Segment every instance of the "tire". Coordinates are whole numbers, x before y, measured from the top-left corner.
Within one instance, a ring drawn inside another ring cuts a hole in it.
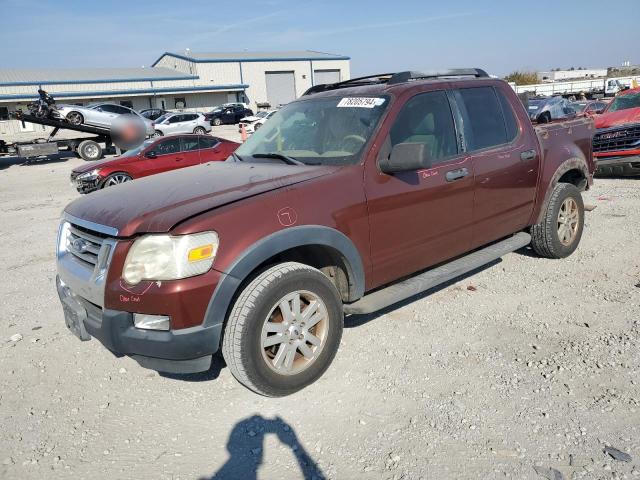
[[[92,140],[84,140],[78,145],[77,150],[78,155],[85,161],[93,161],[98,160],[102,157],[103,151],[101,146],[96,142]]]
[[[534,251],[540,256],[555,259],[565,258],[573,253],[579,244],[582,235],[584,224],[584,206],[580,191],[573,184],[565,183],[559,183],[554,188],[552,192],[542,220],[540,223],[531,227],[531,234],[532,238],[531,245]],[[561,216],[561,210],[565,213]]]
[[[223,123],[222,122],[220,118],[216,118],[212,120],[211,124],[214,126],[219,126]]]
[[[113,186],[133,180],[131,176],[123,172],[116,172],[106,177],[100,185],[99,189],[103,189],[112,186]]]
[[[260,123],[256,123],[254,126],[254,132],[258,130],[261,126],[261,124]]]
[[[153,134],[152,133],[151,138],[155,138],[163,136],[163,133],[159,130],[155,130]]]
[[[66,115],[66,119],[70,124],[75,126],[82,125],[84,122],[84,118],[82,114],[78,112],[74,111],[71,112],[70,112]]]
[[[196,127],[193,132],[195,134],[203,135],[206,134],[206,129],[202,127]]]
[[[341,299],[336,289],[326,276],[316,269],[300,263],[288,262],[268,268],[257,276],[242,290],[230,312],[224,331],[222,342],[222,354],[233,376],[248,389],[265,396],[275,397],[288,395],[300,390],[317,380],[329,367],[339,347],[343,328],[343,313]],[[289,311],[296,310],[294,296],[300,298],[299,315],[310,314],[315,323],[309,328],[300,317],[292,317],[288,325],[279,305],[286,304]],[[311,359],[300,350],[304,346]],[[312,301],[316,307],[309,310]],[[277,342],[280,337],[285,342]],[[264,341],[270,345],[263,346]]]
[[[538,123],[547,123],[551,122],[551,116],[549,112],[545,112],[538,117]]]

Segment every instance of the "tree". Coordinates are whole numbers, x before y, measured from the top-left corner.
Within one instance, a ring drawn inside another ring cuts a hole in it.
[[[503,78],[508,82],[513,82],[517,85],[527,85],[534,84],[538,83],[538,76],[536,72],[524,71],[514,71]]]

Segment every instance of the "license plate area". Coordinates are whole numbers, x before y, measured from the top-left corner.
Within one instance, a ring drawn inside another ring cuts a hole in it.
[[[62,299],[62,303],[66,327],[77,337],[83,341],[87,341],[91,339],[91,337],[87,331],[84,322],[87,317],[87,311],[76,299],[71,296],[68,296]]]

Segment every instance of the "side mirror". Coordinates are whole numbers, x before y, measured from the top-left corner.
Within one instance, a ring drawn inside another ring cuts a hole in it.
[[[398,144],[394,146],[388,159],[384,159],[380,161],[380,169],[385,173],[391,174],[391,173],[431,168],[432,164],[429,152],[425,143],[411,143],[407,142]]]
[[[158,158],[157,157],[157,155],[155,151],[147,151],[144,156],[147,158],[152,159]]]

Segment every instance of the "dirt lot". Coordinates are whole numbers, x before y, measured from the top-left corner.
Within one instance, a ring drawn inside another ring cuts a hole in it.
[[[283,399],[263,399],[240,386],[219,360],[207,374],[171,378],[143,369],[130,359],[116,359],[96,341],[81,343],[66,330],[55,291],[54,239],[61,209],[78,195],[68,182],[69,171],[82,160],[73,159],[23,166],[0,161],[1,248],[0,307],[0,479],[73,478],[194,479],[325,479],[542,478],[533,467],[555,468],[567,478],[640,478],[640,180],[599,180],[584,200],[598,207],[588,215],[581,247],[571,258],[561,261],[541,260],[526,252],[511,254],[489,268],[401,306],[370,316],[347,318],[343,342],[334,364],[319,382],[297,394]],[[617,461],[602,452],[609,444],[631,455],[631,462]]]

